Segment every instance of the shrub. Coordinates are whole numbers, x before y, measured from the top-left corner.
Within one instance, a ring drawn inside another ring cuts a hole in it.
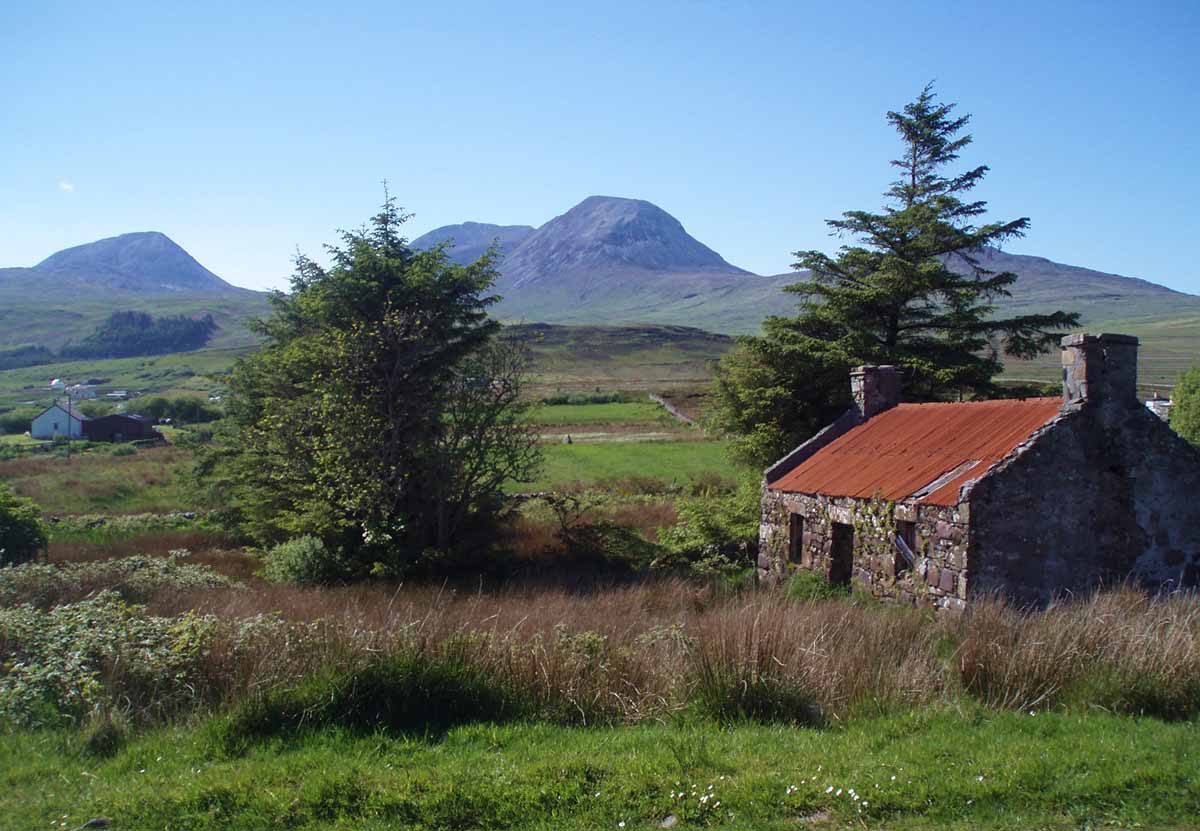
[[[43,611],[29,605],[0,609],[0,664],[10,668],[0,676],[0,723],[36,726],[85,717],[116,700],[143,710],[149,718],[179,709],[193,700],[196,694],[195,678],[216,623],[215,619],[189,614],[176,618],[146,616],[144,607],[128,604],[113,592],[104,592],[88,600]]]
[[[289,734],[301,729],[317,729],[334,726],[359,731],[380,730],[433,732],[471,721],[505,721],[519,716],[531,709],[503,683],[451,655],[414,651],[407,651],[374,659],[358,669],[331,670],[306,679],[291,688],[278,689],[245,702],[211,728],[210,738],[220,751],[232,754],[243,752],[252,741]]]
[[[676,525],[659,533],[659,541],[666,553],[653,564],[659,569],[684,570],[700,576],[737,573],[753,566],[757,552],[761,498],[758,483],[747,476],[734,492],[725,496],[709,495],[681,500],[677,508],[679,519]]]
[[[1200,367],[1194,367],[1182,376],[1173,391],[1174,404],[1170,417],[1170,425],[1179,435],[1196,445],[1200,445]]]
[[[34,559],[47,545],[47,534],[37,506],[33,501],[14,495],[8,486],[0,482],[0,566],[10,566],[28,562]]]
[[[833,584],[815,572],[805,569],[795,569],[787,579],[783,587],[783,592],[789,599],[802,602],[827,600],[838,597],[847,597],[850,591],[849,586]]]
[[[13,568],[0,570],[0,605],[29,603],[42,608],[79,599],[96,592],[113,590],[127,601],[144,601],[159,590],[170,589],[179,591],[233,587],[238,584],[206,566],[181,562],[189,554],[180,549],[167,558],[140,556],[93,562],[69,562],[57,564],[29,563]]]
[[[267,554],[262,572],[264,578],[273,582],[312,586],[332,584],[354,577],[352,564],[337,550],[331,550],[318,538],[311,536],[302,536],[277,545]]]
[[[107,758],[116,754],[125,744],[128,738],[129,726],[124,716],[109,707],[104,707],[85,726],[82,737],[83,752],[87,755],[99,758]]]

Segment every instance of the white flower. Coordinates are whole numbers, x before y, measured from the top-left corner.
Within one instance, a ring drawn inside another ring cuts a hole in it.
[[[830,786],[826,788],[825,793],[828,794],[832,792],[833,790],[833,786]]]
[[[626,824],[625,821],[619,821],[617,825],[618,828],[624,828]]]

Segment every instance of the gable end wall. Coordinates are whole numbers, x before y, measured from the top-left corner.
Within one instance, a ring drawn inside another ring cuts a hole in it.
[[[1200,454],[1142,406],[1106,407],[1085,404],[1069,408],[969,489],[972,522],[968,550],[972,593],[999,591],[1022,603],[1043,605],[1067,594],[1086,594],[1100,585],[1120,582],[1132,576],[1144,582],[1165,587],[1194,586],[1200,581],[1200,480]]]

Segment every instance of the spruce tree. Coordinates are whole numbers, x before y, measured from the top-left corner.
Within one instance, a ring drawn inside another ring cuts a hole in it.
[[[954,116],[954,104],[939,103],[930,84],[901,112],[889,112],[886,119],[901,137],[902,154],[891,163],[901,174],[885,193],[886,205],[878,212],[850,211],[827,223],[833,234],[851,240],[833,256],[815,250],[796,252],[795,269],[805,271],[804,279],[786,288],[801,299],[798,317],[768,317],[762,337],[746,338],[717,372],[715,424],[735,434],[734,453],[739,460],[761,464],[805,438],[845,402],[845,372],[857,364],[893,364],[903,369],[907,400],[932,400],[996,395],[994,378],[1003,371],[1002,354],[1027,359],[1055,348],[1063,330],[1077,324],[1079,316],[1065,312],[1005,317],[994,315],[996,300],[1010,296],[1017,274],[990,270],[985,264],[987,251],[1024,234],[1030,219],[980,222],[987,204],[968,196],[989,171],[986,165],[955,173],[950,169],[973,138],[965,130],[970,116]]]
[[[808,278],[787,288],[803,298],[800,317],[823,321],[839,335],[831,341],[810,344],[818,351],[831,350],[848,363],[887,363],[903,367],[909,397],[928,399],[954,394],[991,395],[994,377],[1003,371],[1000,353],[1028,359],[1056,347],[1063,330],[1078,323],[1078,316],[1064,312],[1010,317],[993,317],[995,300],[1010,296],[1017,274],[989,270],[982,262],[987,249],[1024,234],[1029,218],[974,224],[986,212],[986,203],[966,197],[989,172],[985,165],[955,174],[947,171],[973,139],[964,131],[970,116],[953,117],[954,104],[939,104],[930,84],[901,112],[888,112],[887,119],[901,137],[903,154],[891,163],[902,173],[886,193],[889,203],[881,212],[851,211],[827,224],[836,235],[852,237],[857,244],[843,246],[835,258],[818,251],[797,252],[795,268],[809,271]]]

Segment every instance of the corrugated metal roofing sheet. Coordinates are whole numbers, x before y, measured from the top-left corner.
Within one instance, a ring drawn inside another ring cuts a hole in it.
[[[915,496],[925,503],[956,505],[961,485],[980,476],[1060,412],[1062,400],[1058,397],[957,403],[902,404],[879,414],[847,432],[768,486],[779,491],[869,498],[877,494],[894,501]]]

